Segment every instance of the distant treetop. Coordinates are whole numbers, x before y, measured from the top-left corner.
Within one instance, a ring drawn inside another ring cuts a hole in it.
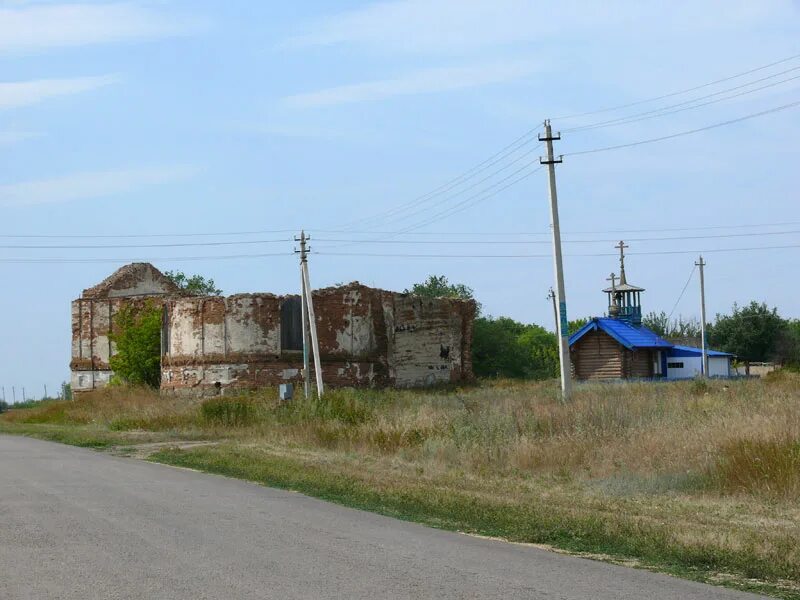
[[[180,289],[194,295],[205,296],[217,296],[222,294],[222,290],[217,288],[213,279],[207,279],[200,275],[196,275],[188,276],[181,271],[167,271],[163,274],[174,282]]]

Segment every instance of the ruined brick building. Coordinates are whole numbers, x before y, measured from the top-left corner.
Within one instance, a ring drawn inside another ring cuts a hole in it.
[[[227,389],[251,389],[289,382],[302,383],[302,356],[301,305],[299,296],[260,293],[202,297],[187,295],[150,263],[135,263],[123,267],[72,302],[72,389],[78,393],[106,386],[113,375],[109,362],[116,349],[110,335],[114,328],[114,318],[121,308],[155,300],[163,311],[161,341],[161,390],[201,395],[222,393]],[[472,379],[471,347],[475,302],[445,298],[432,299],[371,288],[355,283],[313,291],[323,376],[326,386],[414,387]]]

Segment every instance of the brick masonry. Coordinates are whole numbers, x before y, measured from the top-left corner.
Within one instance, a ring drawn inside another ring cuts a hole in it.
[[[296,296],[278,296],[266,293],[213,297],[181,296],[168,279],[150,265],[141,262],[122,269],[72,302],[72,385],[76,393],[105,386],[112,375],[108,360],[116,350],[108,335],[113,329],[114,316],[123,304],[158,298],[164,309],[162,336],[162,390],[189,395],[212,395],[235,389],[253,389],[288,382],[302,384],[302,351],[281,348],[281,307]],[[475,302],[443,298],[430,299],[372,288],[356,283],[317,290],[312,293],[317,322],[323,378],[327,386],[388,387],[417,387],[472,379],[471,349]]]

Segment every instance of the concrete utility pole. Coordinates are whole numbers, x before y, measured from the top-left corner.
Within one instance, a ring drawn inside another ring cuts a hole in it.
[[[709,370],[708,347],[706,337],[706,312],[705,301],[704,278],[704,266],[707,264],[700,254],[699,261],[694,264],[699,267],[701,304],[701,336],[702,358],[702,373],[704,377],[708,377]]]
[[[308,267],[307,256],[306,261],[301,263],[301,269],[303,285],[303,291],[305,298],[305,305],[307,308],[307,320],[310,331],[311,340],[314,362],[318,399],[322,396],[324,392],[322,371],[315,315]],[[300,238],[305,236],[303,231]],[[306,253],[311,250],[308,247]]]
[[[44,395],[43,399],[46,399],[48,397],[47,392],[47,387],[45,383],[44,385]]]
[[[549,290],[547,299],[552,301],[552,305],[554,317],[554,324],[556,335],[558,335],[558,321],[559,323],[558,315],[558,311],[556,301],[556,296],[551,286]]]
[[[559,336],[559,349],[562,401],[568,401],[571,395],[571,374],[567,309],[564,280],[560,230],[555,172],[555,164],[562,162],[562,157],[554,158],[552,141],[560,139],[560,133],[553,136],[550,121],[546,119],[544,123],[545,133],[539,135],[539,140],[546,142],[547,158],[540,157],[540,164],[548,165],[553,252],[556,283],[556,294],[559,310],[559,319],[557,325],[557,332]]]
[[[301,301],[303,349],[304,394],[305,398],[309,398],[310,394],[310,381],[309,342],[307,296],[303,266],[307,261],[307,254],[310,249],[307,245],[307,241],[311,238],[305,235],[304,231],[301,231],[300,237],[294,239],[300,242],[301,278]]]

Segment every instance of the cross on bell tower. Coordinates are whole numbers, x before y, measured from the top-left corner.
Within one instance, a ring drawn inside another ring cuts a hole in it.
[[[635,326],[640,326],[642,317],[641,306],[641,293],[644,289],[627,283],[625,268],[625,249],[630,247],[621,241],[614,247],[619,250],[620,272],[618,277],[612,273],[608,279],[612,286],[603,290],[608,296],[608,313],[610,317],[625,321]]]
[[[619,249],[620,253],[620,277],[619,275],[620,284],[627,284],[626,278],[624,262],[624,250],[629,247],[621,239],[620,241],[615,247]]]

